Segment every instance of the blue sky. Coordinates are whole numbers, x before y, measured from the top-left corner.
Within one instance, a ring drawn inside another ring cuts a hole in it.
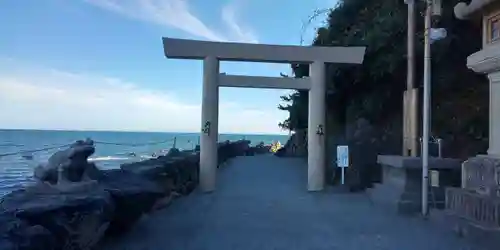
[[[196,61],[166,59],[163,54],[161,36],[202,40],[229,41],[274,44],[299,44],[303,24],[315,9],[333,7],[336,0],[318,0],[296,1],[282,0],[83,0],[2,0],[0,4],[0,21],[2,28],[0,35],[0,123],[3,128],[151,131],[175,131],[198,132],[200,128],[200,117],[202,62]],[[290,90],[280,90],[221,88],[220,93],[220,112],[219,131],[223,133],[280,133],[277,123],[287,118],[287,113],[278,110],[279,96]],[[245,63],[221,63],[221,72],[250,75],[279,76],[280,72],[290,73],[289,65]],[[315,27],[320,26],[325,17],[320,17],[310,26],[305,35],[305,43],[311,43]]]

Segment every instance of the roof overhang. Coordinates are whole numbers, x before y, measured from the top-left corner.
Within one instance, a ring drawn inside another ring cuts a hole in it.
[[[472,1],[468,4],[464,3],[466,2],[461,2],[456,5],[455,4],[454,10],[455,16],[459,19],[467,19],[473,16],[489,5],[494,2],[498,2],[500,0],[470,0]]]
[[[178,39],[164,37],[163,42],[164,52],[166,57],[176,59],[190,59],[201,60],[207,57],[214,57],[224,61],[240,61],[259,62],[282,63],[311,63],[315,61],[320,61],[328,63],[362,64],[366,47],[331,47],[309,46],[276,45],[243,43],[219,42]]]

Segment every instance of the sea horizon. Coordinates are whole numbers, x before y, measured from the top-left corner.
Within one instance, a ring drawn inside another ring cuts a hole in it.
[[[82,129],[46,129],[24,128],[0,128],[0,131],[34,131],[57,132],[106,132],[121,133],[119,132],[128,133],[160,133],[181,134],[199,134],[202,132],[186,131],[152,131],[130,130],[116,130]],[[258,136],[265,135],[274,135],[287,136],[290,132],[276,133],[252,132],[253,133],[237,132],[219,132],[219,135],[223,134],[224,135],[260,135]]]

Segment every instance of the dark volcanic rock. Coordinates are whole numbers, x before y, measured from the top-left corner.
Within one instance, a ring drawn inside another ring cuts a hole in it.
[[[0,249],[5,250],[49,250],[57,248],[55,237],[51,233],[51,232],[39,225],[32,226],[25,222],[11,215],[0,214]]]
[[[286,156],[287,150],[287,148],[283,147],[279,149],[274,153],[275,156],[282,157]]]
[[[179,194],[188,194],[198,185],[199,171],[199,152],[173,150],[166,156],[131,164],[122,164],[121,169],[101,171],[93,164],[86,161],[92,150],[83,150],[81,154],[75,151],[71,155],[60,153],[60,158],[71,159],[73,169],[81,169],[91,181],[76,182],[81,173],[77,173],[73,176],[66,173],[70,182],[55,186],[42,182],[11,193],[3,197],[0,203],[0,249],[11,250],[67,250],[92,249],[105,234],[115,235],[123,232],[128,229],[145,213],[149,212],[156,206],[169,203],[171,199]],[[249,148],[249,141],[218,143],[219,164],[235,156],[244,155]],[[57,173],[52,173],[53,178]]]
[[[88,139],[84,141],[80,140],[75,142],[66,149],[58,151],[49,158],[46,164],[42,164],[36,167],[34,171],[34,177],[39,180],[48,182],[55,185],[58,181],[58,174],[59,168],[62,168],[62,176],[66,179],[60,181],[65,181],[78,182],[82,181],[85,176],[85,173],[89,164],[88,159],[95,151],[94,141]]]
[[[179,149],[175,148],[171,148],[168,152],[166,156],[169,157],[173,157],[182,155],[182,153]]]
[[[281,157],[303,157],[307,156],[307,131],[305,130],[298,130],[293,134],[291,135],[283,147],[278,150],[275,154],[276,156]]]
[[[230,142],[228,141],[219,143],[218,146],[218,163],[220,164],[226,161],[230,158],[243,155],[249,150],[250,146],[249,146],[251,142],[247,140],[238,140],[240,141]]]
[[[199,176],[199,152],[187,151],[181,151],[178,156],[167,155],[158,157],[158,158],[134,163],[122,164],[120,169],[132,173],[137,174],[155,182],[161,186],[166,194],[173,192],[181,194],[188,194],[197,187]],[[245,154],[249,148],[250,141],[240,140],[241,141],[231,142],[227,141],[218,143],[218,163],[220,164],[231,158]]]
[[[169,169],[173,172],[167,173],[167,176],[171,176],[174,181],[175,185],[174,191],[183,194],[189,194],[197,186],[199,175],[199,158],[198,153],[189,157],[185,156],[185,157],[172,158]]]
[[[118,169],[116,170],[110,170],[102,171],[100,175],[96,179],[100,187],[110,193],[115,206],[115,211],[112,217],[108,232],[109,234],[114,235],[121,233],[127,230],[145,213],[149,212],[157,200],[166,195],[165,194],[161,187],[155,183],[139,175]]]
[[[259,154],[266,154],[270,153],[271,146],[267,146],[262,142],[258,144],[258,145],[250,147],[246,152],[247,157],[248,156],[251,156]]]
[[[109,193],[98,187],[97,183],[86,183],[83,185],[65,187],[65,190],[59,190],[49,186],[41,184],[21,190],[15,191],[3,197],[1,204],[1,208],[4,214],[16,217],[32,225],[39,225],[46,229],[54,236],[57,247],[52,249],[88,249],[95,245],[102,237],[107,229],[113,213],[114,207]],[[31,233],[42,238],[46,232],[41,228],[33,228]]]
[[[181,193],[188,193],[195,188],[198,182],[198,176],[199,170],[198,166],[199,162],[199,153],[191,153],[184,156],[173,157],[161,156],[156,159],[152,159],[140,162],[128,164],[122,164],[121,167],[124,171],[136,174],[155,182],[162,187],[164,193],[176,192]]]

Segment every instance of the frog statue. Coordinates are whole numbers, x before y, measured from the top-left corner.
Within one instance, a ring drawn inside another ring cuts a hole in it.
[[[34,176],[37,181],[53,185],[60,186],[67,184],[93,181],[90,179],[89,172],[98,170],[93,163],[88,163],[88,159],[95,151],[94,142],[90,139],[85,140],[79,140],[72,144],[66,149],[58,151],[51,156],[45,164],[38,165],[34,170]]]

